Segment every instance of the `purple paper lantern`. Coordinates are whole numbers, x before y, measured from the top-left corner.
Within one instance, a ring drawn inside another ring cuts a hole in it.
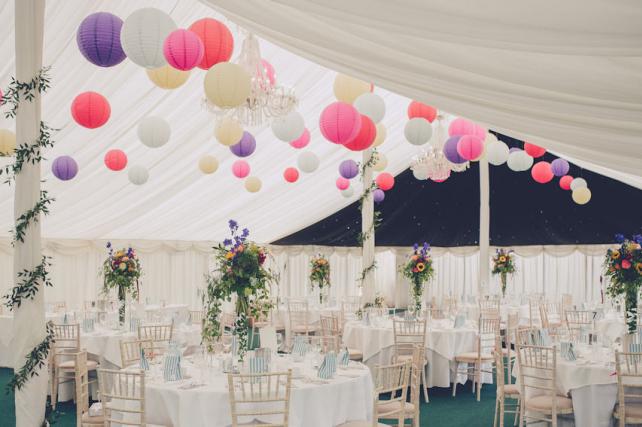
[[[461,136],[457,135],[458,136],[453,136],[448,139],[445,143],[443,149],[444,154],[448,161],[455,164],[460,164],[468,161],[461,156],[460,156],[457,150],[457,146]]]
[[[339,168],[339,172],[341,176],[347,179],[351,179],[357,176],[359,172],[358,164],[353,160],[345,160],[340,163]]]
[[[59,179],[63,181],[67,181],[73,179],[77,174],[78,170],[78,166],[76,162],[72,157],[68,156],[60,156],[53,161],[52,166],[52,173]]]
[[[554,175],[558,177],[560,177],[568,174],[570,167],[569,162],[564,159],[559,158],[554,160],[551,163],[551,169]]]
[[[90,62],[98,66],[105,67],[111,67],[116,65],[123,61],[126,57],[121,44],[120,35],[123,22],[120,18],[110,13],[104,12],[98,12],[88,16],[83,20],[78,29],[76,38],[79,49],[85,58]]]
[[[385,194],[383,190],[379,189],[375,189],[373,192],[373,198],[375,203],[381,203],[385,198]]]
[[[513,147],[509,149],[509,153],[511,153],[517,151],[523,151],[519,148],[517,147]]]
[[[235,156],[240,157],[247,157],[251,155],[255,151],[256,147],[256,141],[254,137],[250,132],[244,131],[243,135],[239,142],[229,147],[231,151]]]

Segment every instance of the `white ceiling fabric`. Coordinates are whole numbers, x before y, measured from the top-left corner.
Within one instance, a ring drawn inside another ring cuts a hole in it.
[[[160,90],[149,81],[144,70],[127,60],[115,67],[105,69],[92,65],[83,58],[76,45],[76,28],[88,14],[98,11],[110,11],[123,19],[139,8],[153,6],[170,14],[180,28],[186,28],[197,19],[207,16],[223,19],[217,12],[196,0],[118,0],[102,1],[67,0],[48,2],[46,9],[44,63],[52,65],[53,88],[43,97],[43,119],[61,130],[55,137],[57,144],[43,164],[44,187],[56,198],[49,216],[43,220],[43,236],[50,239],[123,239],[217,241],[227,236],[227,220],[233,218],[250,228],[254,239],[266,242],[285,236],[319,220],[348,205],[359,196],[343,199],[334,186],[339,162],[347,158],[360,159],[360,153],[351,153],[322,139],[318,127],[318,118],[322,108],[335,100],[332,91],[334,72],[265,41],[261,45],[263,56],[276,67],[278,82],[295,88],[300,100],[299,110],[312,134],[310,149],[321,158],[321,167],[313,174],[303,174],[296,184],[287,184],[281,176],[285,167],[296,166],[298,151],[273,137],[270,128],[251,129],[257,140],[257,151],[248,159],[254,174],[263,181],[263,188],[256,194],[246,193],[242,181],[233,177],[230,169],[235,157],[213,138],[214,117],[202,107],[204,70],[195,69],[185,85],[173,91]],[[617,147],[628,143],[626,165],[641,158],[639,137],[642,121],[631,123],[632,112],[640,112],[640,91],[628,91],[626,98],[618,100],[623,82],[635,80],[624,71],[639,72],[639,56],[613,62],[611,54],[639,55],[638,44],[628,41],[625,22],[621,34],[614,32],[608,36],[574,40],[579,50],[588,51],[591,39],[595,44],[593,50],[619,70],[608,87],[596,85],[596,90],[610,89],[599,102],[595,92],[585,94],[594,97],[586,111],[608,104],[614,108],[605,110],[607,117],[621,110],[624,119],[611,149],[605,154],[591,143],[585,147],[564,142],[549,146],[562,153],[572,153],[574,157],[603,164],[620,160]],[[387,141],[380,149],[389,159],[388,171],[396,174],[408,167],[410,159],[419,149],[404,141],[403,135],[408,99],[378,88],[376,92],[385,98],[387,112],[383,122],[389,131]],[[69,108],[74,97],[87,89],[107,96],[112,108],[111,118],[103,128],[91,130],[80,127],[72,120]],[[148,114],[167,119],[172,129],[171,141],[161,148],[149,149],[136,139],[137,122]],[[103,164],[104,153],[111,148],[123,149],[129,157],[128,166],[139,164],[149,168],[150,178],[144,186],[135,186],[129,183],[126,170],[117,173],[107,170]],[[0,30],[0,85],[6,87],[15,70],[14,31],[13,25],[3,25]],[[63,183],[52,176],[49,165],[56,156],[71,154],[81,167],[75,180]],[[13,190],[2,184],[0,188],[0,236],[7,236],[12,227]],[[259,12],[268,13],[273,2],[234,1],[250,20]],[[202,154],[214,154],[221,163],[215,175],[202,175],[196,166]],[[544,39],[535,40],[537,49],[558,55],[565,53],[564,48]],[[13,2],[0,2],[0,22],[13,23]],[[622,174],[619,178],[642,188],[639,167],[635,175]],[[371,69],[372,80],[390,83],[382,74],[392,68]],[[235,36],[235,59],[242,40],[236,25],[228,23]],[[527,32],[504,47],[528,45]],[[282,25],[271,13],[264,19],[267,25]],[[0,128],[14,128],[14,122],[0,117]],[[506,113],[495,110],[498,123],[506,122]],[[329,27],[319,27],[314,34],[329,36]],[[597,134],[611,131],[613,123],[609,122]],[[420,63],[408,72],[423,73]],[[489,43],[502,34],[489,32]],[[232,2],[216,0],[230,10]],[[443,105],[465,105],[468,99]],[[252,5],[256,10],[246,12],[244,4]],[[510,68],[503,71],[519,74],[520,70]],[[345,47],[354,46],[350,40],[344,40]],[[452,42],[462,37],[455,31]],[[284,45],[295,45],[289,37]],[[423,89],[417,89],[418,94],[427,94]],[[360,52],[348,52],[357,58]],[[0,158],[0,166],[9,160]],[[319,55],[328,55],[320,48]]]

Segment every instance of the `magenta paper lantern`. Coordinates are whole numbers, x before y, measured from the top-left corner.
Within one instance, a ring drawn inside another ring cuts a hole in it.
[[[484,141],[486,134],[486,130],[482,127],[468,120],[461,118],[456,118],[450,125],[448,131],[450,136],[456,136],[473,135],[478,137]]]
[[[463,158],[470,161],[478,159],[482,155],[484,146],[483,140],[476,136],[472,135],[463,135],[459,140],[457,144],[457,153]]]
[[[78,166],[76,161],[72,157],[68,156],[60,156],[53,161],[52,166],[52,172],[55,177],[63,181],[67,181],[73,179],[77,174],[78,170]]]
[[[305,128],[302,133],[300,137],[299,137],[293,141],[290,141],[290,146],[297,149],[302,148],[304,147],[310,143],[310,132],[307,127]]]
[[[354,139],[358,134],[361,128],[361,114],[351,105],[344,102],[335,102],[326,107],[321,114],[319,122],[320,130],[322,134],[327,140],[336,144],[344,144]]]
[[[336,181],[336,187],[340,190],[346,190],[350,185],[350,181],[347,179],[343,177],[339,177]]]
[[[573,177],[569,175],[565,175],[560,178],[559,183],[560,188],[564,190],[571,190],[571,182],[572,182],[574,178]]]
[[[376,137],[377,130],[375,125],[373,121],[369,117],[365,115],[361,115],[361,125],[359,131],[355,137],[344,144],[344,148],[345,147],[352,151],[362,151],[370,147],[373,143]]]
[[[539,183],[544,184],[550,182],[554,177],[553,173],[551,169],[551,164],[545,161],[540,161],[533,166],[531,170],[531,174],[534,180]]]
[[[394,175],[393,177],[390,173],[384,172],[378,175],[375,180],[376,185],[383,191],[387,191],[393,188],[395,182]]]
[[[359,172],[359,168],[357,164],[354,160],[348,159],[350,160],[345,160],[340,163],[339,168],[339,172],[342,177],[347,179],[351,179],[357,176]]]
[[[382,190],[378,188],[373,191],[373,198],[375,203],[382,203],[385,198],[385,192]]]
[[[570,168],[569,162],[564,159],[559,158],[554,160],[553,160],[551,164],[551,168],[553,173],[556,177],[561,177],[565,175],[569,172]]]
[[[250,172],[250,167],[248,163],[244,160],[238,160],[233,163],[232,167],[232,171],[235,177],[240,178],[244,178],[248,176]]]
[[[80,94],[74,98],[71,107],[72,118],[81,126],[91,129],[97,128],[105,124],[109,119],[111,112],[110,104],[104,96],[95,92],[89,91]]]
[[[126,154],[122,150],[116,149],[112,149],[107,152],[104,158],[104,162],[107,168],[113,171],[118,171],[122,170],[126,167],[128,160]]]
[[[98,12],[87,16],[82,22],[79,27],[76,35],[76,39],[78,47],[83,56],[90,62],[95,65],[103,67],[112,67],[122,62],[126,57],[121,44],[120,35],[123,22],[119,17],[107,12]]]
[[[465,163],[467,160],[460,156],[457,149],[458,143],[462,136],[451,136],[445,143],[443,148],[443,152],[448,161],[452,163],[458,164]]]
[[[184,71],[190,70],[196,67],[202,60],[204,52],[203,42],[196,34],[188,30],[183,29],[179,29],[170,33],[164,41],[163,50],[164,55],[170,66],[176,69]]]
[[[247,157],[251,155],[255,151],[256,147],[256,141],[254,137],[250,132],[244,131],[243,135],[239,141],[235,144],[229,147],[230,151],[237,157]]]

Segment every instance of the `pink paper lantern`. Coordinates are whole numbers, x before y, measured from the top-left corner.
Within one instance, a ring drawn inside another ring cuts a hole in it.
[[[170,66],[176,69],[185,71],[193,69],[202,61],[204,53],[204,48],[203,43],[199,37],[191,31],[183,29],[178,29],[168,35],[164,42],[163,49],[164,55]]]
[[[320,129],[322,134],[327,140],[336,144],[344,144],[354,139],[360,131],[361,125],[361,115],[352,105],[342,102],[334,102],[325,108],[321,114],[319,122]]]
[[[234,42],[233,35],[225,24],[213,18],[205,18],[195,21],[188,29],[196,34],[202,42],[204,47],[204,52],[202,60],[197,67],[206,70],[219,63],[227,61],[231,58],[234,47]]]
[[[364,115],[361,115],[361,126],[359,131],[355,137],[351,140],[345,143],[344,146],[345,147],[352,151],[362,151],[370,147],[374,141],[377,133],[375,124],[370,118]]]
[[[450,136],[458,136],[473,135],[478,137],[484,141],[486,134],[486,130],[482,127],[468,120],[461,118],[456,118],[450,125],[448,131]]]
[[[122,170],[126,167],[128,160],[126,154],[122,150],[116,149],[112,149],[107,152],[104,158],[104,162],[107,168],[113,171],[118,171]]]
[[[537,158],[542,156],[546,153],[546,149],[537,145],[526,142],[524,144],[524,149],[528,155],[534,158]]]
[[[375,182],[380,189],[386,191],[387,191],[393,188],[395,182],[394,175],[393,177],[390,173],[384,172],[383,172],[376,177]]]
[[[232,167],[232,171],[235,177],[242,179],[248,176],[250,172],[250,167],[248,163],[244,160],[238,160],[233,163]]]
[[[559,181],[559,186],[564,190],[570,190],[571,188],[571,182],[572,182],[574,178],[573,177],[569,175],[564,175],[566,176],[561,177]]]
[[[336,181],[336,187],[340,190],[346,190],[350,185],[350,181],[347,179],[342,177],[338,177]]]
[[[297,169],[293,167],[289,167],[287,168],[286,168],[283,175],[285,180],[289,183],[293,183],[297,181],[299,177],[299,173]]]
[[[459,140],[457,144],[457,151],[460,156],[466,160],[476,160],[483,154],[484,143],[482,139],[476,136],[472,135],[463,135]]]
[[[91,129],[97,128],[105,124],[109,119],[111,112],[110,104],[104,96],[95,92],[90,91],[79,94],[73,101],[71,107],[72,116],[77,123],[82,126]]]
[[[268,80],[271,87],[275,85],[276,83],[276,73],[274,68],[269,62],[264,59],[261,59],[261,65],[263,69],[263,74]]]
[[[412,101],[409,105],[407,110],[408,118],[410,119],[420,117],[425,119],[432,124],[437,115],[437,109],[431,106],[422,103],[417,101]]]
[[[553,179],[554,175],[551,168],[550,162],[540,161],[533,166],[531,170],[531,174],[534,180],[539,183],[544,184],[549,182]]]
[[[296,149],[300,149],[305,147],[309,144],[310,140],[310,134],[309,130],[305,127],[304,131],[301,136],[294,140],[289,143],[292,147]]]

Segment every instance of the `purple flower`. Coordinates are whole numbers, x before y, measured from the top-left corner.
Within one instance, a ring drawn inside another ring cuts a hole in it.
[[[228,246],[232,245],[232,240],[230,239],[224,239],[223,244],[224,246]]]
[[[242,231],[242,237],[248,237],[250,233],[248,229],[246,228],[245,227]]]
[[[413,250],[417,251],[415,250],[417,250],[419,246],[418,243],[414,243],[413,246]]]
[[[106,248],[111,248],[112,244],[111,246],[111,242],[108,241],[106,245]]]
[[[229,226],[230,230],[234,232],[238,227],[238,223],[234,220],[230,219],[229,222]]]
[[[642,234],[635,234],[632,239],[637,243],[641,245],[642,245]]]
[[[617,234],[615,234],[615,241],[618,243],[623,243],[625,239],[624,235],[619,233]]]

